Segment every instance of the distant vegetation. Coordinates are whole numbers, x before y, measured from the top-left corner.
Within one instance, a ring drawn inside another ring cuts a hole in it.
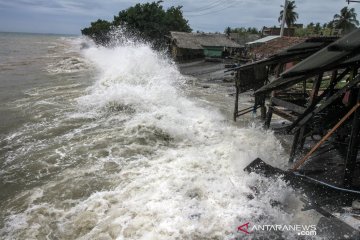
[[[171,7],[166,10],[165,11],[161,5],[162,1],[141,4],[140,3],[125,10],[120,11],[118,15],[114,16],[114,20],[110,22],[100,19],[95,22],[92,22],[90,26],[81,30],[82,34],[91,38],[98,44],[106,45],[110,38],[108,32],[115,27],[122,27],[128,31],[137,33],[142,38],[153,43],[157,47],[162,45],[165,40],[165,36],[169,34],[170,31],[176,31],[191,32],[192,30],[189,25],[187,20],[183,17],[182,10],[182,6]]]
[[[344,32],[349,32],[356,28],[359,24],[359,22],[357,19],[357,15],[354,8],[349,9],[348,7],[345,7],[341,9],[340,14],[335,14],[332,23],[333,24],[335,28],[342,29],[343,29]]]
[[[238,33],[240,35],[257,34],[262,33],[257,28],[253,27],[243,28],[245,27],[234,28],[228,27],[226,28],[225,28],[224,32],[226,35],[230,35],[230,33]]]
[[[357,15],[354,8],[349,9],[348,7],[341,8],[340,14],[335,14],[333,19],[327,23],[322,24],[318,22],[317,24],[312,22],[304,28],[300,28],[296,29],[296,35],[299,36],[323,35],[326,36],[333,35],[337,29],[342,30],[342,33],[345,34],[355,29],[359,26],[359,22],[357,19]]]
[[[340,14],[335,14],[332,20],[327,23],[321,23],[319,22],[315,23],[311,22],[306,27],[301,24],[295,24],[299,16],[294,10],[296,8],[295,1],[289,1],[287,5],[287,11],[285,19],[286,25],[289,27],[295,27],[295,36],[302,37],[318,35],[329,36],[336,34],[338,30],[342,30],[342,33],[345,34],[355,29],[359,26],[359,22],[357,19],[357,15],[354,8],[349,9],[348,7],[345,7],[340,10]],[[230,33],[238,33],[242,36],[246,36],[250,34],[261,34],[261,29],[260,31],[254,27],[244,28],[245,27],[235,28],[227,27],[224,31],[225,34],[230,35]],[[283,11],[281,11],[278,20],[280,22],[282,18]]]

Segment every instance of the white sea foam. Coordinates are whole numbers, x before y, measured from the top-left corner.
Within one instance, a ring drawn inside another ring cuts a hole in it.
[[[70,56],[72,57],[67,57],[60,59],[55,59],[53,63],[49,63],[47,68],[47,72],[56,74],[63,73],[71,73],[76,72],[83,71],[89,68],[89,64],[81,58],[74,56]]]
[[[89,95],[79,99],[80,105],[92,109],[101,110],[112,104],[134,108],[136,113],[126,122],[126,128],[134,128],[138,126],[155,127],[168,134],[175,143],[175,147],[158,150],[152,159],[144,159],[145,163],[128,169],[132,177],[123,181],[115,191],[94,195],[94,201],[116,199],[117,204],[108,204],[96,218],[103,219],[86,237],[91,238],[99,234],[112,235],[108,232],[112,227],[120,239],[140,239],[199,238],[230,237],[236,229],[236,225],[243,220],[251,220],[266,216],[274,222],[288,221],[290,216],[269,204],[270,198],[284,202],[289,193],[285,184],[280,182],[272,183],[271,187],[265,191],[260,199],[249,201],[246,196],[250,191],[248,183],[249,179],[254,180],[255,176],[250,177],[241,170],[257,156],[277,164],[284,160],[281,155],[282,151],[281,146],[272,133],[258,128],[238,129],[228,124],[224,118],[217,110],[208,108],[190,99],[180,90],[180,85],[184,82],[184,78],[173,64],[146,45],[127,44],[110,49],[102,48],[87,49],[85,55],[97,65],[101,71],[98,82],[91,88]]]
[[[96,66],[99,72],[96,83],[81,97],[77,99],[77,112],[68,113],[66,121],[58,122],[56,127],[74,119],[90,118],[89,122],[80,127],[68,131],[47,144],[61,143],[61,147],[49,147],[52,155],[57,157],[56,165],[65,160],[70,164],[78,158],[85,159],[79,166],[67,168],[54,180],[45,184],[29,192],[30,205],[8,218],[2,236],[36,238],[40,236],[44,237],[92,239],[230,239],[237,236],[237,226],[246,222],[269,224],[291,222],[293,216],[279,207],[293,197],[292,190],[281,180],[266,180],[257,175],[244,173],[243,168],[257,156],[278,167],[285,161],[280,144],[272,132],[253,126],[246,128],[238,128],[230,124],[218,110],[186,95],[182,87],[186,79],[179,72],[174,63],[145,44],[128,42],[122,44],[111,48],[93,47],[83,50],[84,56]],[[93,182],[100,178],[109,178],[109,187],[91,187]],[[43,130],[47,136],[53,126],[49,123]],[[282,203],[274,206],[273,202]]]

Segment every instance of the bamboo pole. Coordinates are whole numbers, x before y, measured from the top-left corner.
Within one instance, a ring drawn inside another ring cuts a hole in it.
[[[292,171],[296,171],[299,167],[305,163],[311,155],[312,154],[331,136],[345,121],[351,114],[355,112],[360,105],[360,101],[339,121],[319,142],[301,159],[301,160],[296,163],[292,169]]]

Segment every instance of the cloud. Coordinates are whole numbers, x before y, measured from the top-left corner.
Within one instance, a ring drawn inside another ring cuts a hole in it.
[[[36,31],[40,26],[45,32],[47,28],[50,32],[59,31],[63,31],[63,29],[71,29],[72,33],[79,33],[80,29],[88,25],[99,18],[108,20],[112,20],[114,15],[117,15],[120,10],[125,9],[138,3],[144,3],[149,1],[143,0],[45,0],[0,0],[0,31],[8,28],[25,29],[22,31]],[[186,19],[188,19],[191,26],[194,30],[213,31],[223,31],[227,26],[234,27],[258,27],[279,25],[277,20],[281,9],[280,5],[284,4],[284,0],[164,0],[163,4],[164,8],[181,5]],[[339,12],[342,7],[347,6],[346,0],[295,0],[297,6],[296,10],[299,15],[298,23],[307,24],[311,22],[317,22],[324,23],[332,20],[334,14]],[[348,6],[354,7],[356,11],[360,10],[360,4],[353,3]],[[21,20],[26,28],[18,25]],[[60,28],[62,22],[64,26]]]
[[[8,9],[25,11],[32,12],[36,13],[36,12],[40,13],[49,14],[75,14],[90,15],[95,13],[91,11],[98,11],[103,9],[103,5],[97,1],[91,0],[88,1],[82,0],[75,1],[71,0],[11,0],[13,1],[0,0],[0,7],[4,9]]]

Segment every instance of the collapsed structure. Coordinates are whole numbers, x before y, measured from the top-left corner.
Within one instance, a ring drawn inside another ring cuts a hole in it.
[[[303,170],[317,170],[324,173],[316,176],[334,185],[350,188],[360,188],[359,175],[357,164],[360,130],[360,101],[359,86],[360,78],[358,71],[360,64],[360,30],[356,30],[340,39],[319,37],[307,39],[281,52],[270,56],[262,60],[235,68],[236,74],[236,95],[234,115],[234,120],[246,113],[258,108],[262,108],[262,117],[265,121],[265,128],[271,127],[273,113],[288,121],[282,128],[280,132],[294,135],[289,159],[290,163],[297,159],[293,169],[297,170],[311,157],[318,160],[317,164],[308,164]],[[254,107],[238,110],[239,94],[249,90],[255,90],[255,102]],[[332,149],[337,158],[331,158],[335,167],[328,167],[329,160],[321,157],[328,153]],[[311,150],[303,157],[304,143],[308,143]],[[264,102],[269,99],[267,108]]]
[[[234,115],[234,120],[249,112],[261,108],[265,128],[274,127],[273,118],[274,114],[285,120],[280,126],[275,129],[277,133],[292,135],[292,142],[290,150],[289,164],[293,165],[289,171],[284,171],[270,166],[260,159],[256,159],[244,169],[249,172],[255,172],[270,177],[280,177],[302,192],[304,197],[300,199],[306,204],[302,211],[314,209],[323,216],[319,221],[317,227],[321,233],[340,236],[349,236],[349,239],[360,239],[359,225],[360,169],[358,159],[358,150],[360,143],[360,78],[359,70],[360,64],[360,28],[339,39],[332,37],[321,37],[306,39],[280,52],[271,55],[259,61],[243,65],[233,69],[236,73],[236,95]],[[254,106],[239,110],[239,94],[253,89],[255,98]]]

